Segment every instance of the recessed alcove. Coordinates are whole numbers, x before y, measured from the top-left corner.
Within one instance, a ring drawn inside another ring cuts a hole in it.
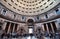
[[[34,22],[33,19],[28,19],[27,23],[28,22],[29,23],[33,23]]]
[[[34,20],[32,19],[28,19],[27,21],[27,25],[31,26],[34,25]]]

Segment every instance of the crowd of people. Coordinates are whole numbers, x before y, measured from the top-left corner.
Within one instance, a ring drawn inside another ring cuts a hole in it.
[[[39,31],[32,34],[26,34],[28,33],[25,34],[23,29],[21,29],[22,32],[19,31],[15,32],[6,33],[6,31],[1,29],[0,27],[0,39],[4,39],[13,38],[23,37],[30,36],[28,35],[34,36],[39,39],[60,39],[59,35],[60,37],[60,32],[58,31],[54,33],[53,32],[49,32],[49,33],[46,31],[40,32],[42,31],[38,30]]]

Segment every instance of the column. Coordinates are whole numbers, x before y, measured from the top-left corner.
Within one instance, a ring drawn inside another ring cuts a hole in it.
[[[55,22],[56,28],[59,29],[59,23]]]
[[[11,28],[10,32],[12,33],[13,31],[14,23],[11,23],[11,25],[10,30]]]
[[[49,34],[49,29],[47,24],[46,25],[47,31]]]
[[[45,31],[44,26],[42,23],[42,27],[43,31]]]
[[[15,31],[14,29],[15,33],[17,30],[18,24],[15,24]]]
[[[13,31],[11,32],[14,32],[15,28],[15,23],[13,26]]]
[[[20,26],[18,24],[17,28],[17,32],[19,30]]]
[[[52,31],[54,34],[54,31],[52,23],[49,24],[51,24]]]
[[[8,31],[8,30],[10,22],[7,22],[5,30],[6,34]]]
[[[45,23],[44,26],[44,30],[47,31],[47,28]]]
[[[10,31],[11,23],[10,23],[8,28],[8,32],[7,33],[11,32]]]
[[[47,30],[47,34],[50,35],[49,33],[49,29],[48,24],[46,24]],[[46,36],[46,39],[50,39],[49,35],[47,38]]]
[[[45,28],[44,30],[44,25],[42,23],[42,27],[43,31],[42,33],[44,34]],[[41,37],[44,39],[44,36]]]
[[[4,22],[2,29],[3,27],[3,30],[5,30],[7,22]]]
[[[56,27],[55,22],[51,22],[53,26],[54,32],[57,32],[57,28]]]

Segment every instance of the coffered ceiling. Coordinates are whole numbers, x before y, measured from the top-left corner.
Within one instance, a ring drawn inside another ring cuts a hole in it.
[[[12,11],[22,15],[36,15],[41,14],[48,11],[54,7],[59,3],[60,3],[60,0],[1,0],[0,2],[9,9],[12,10]]]

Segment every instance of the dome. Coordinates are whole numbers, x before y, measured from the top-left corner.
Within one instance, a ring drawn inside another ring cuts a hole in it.
[[[1,0],[0,2],[6,7],[12,11],[22,15],[36,15],[44,13],[48,11],[57,5],[60,1],[60,0]]]

